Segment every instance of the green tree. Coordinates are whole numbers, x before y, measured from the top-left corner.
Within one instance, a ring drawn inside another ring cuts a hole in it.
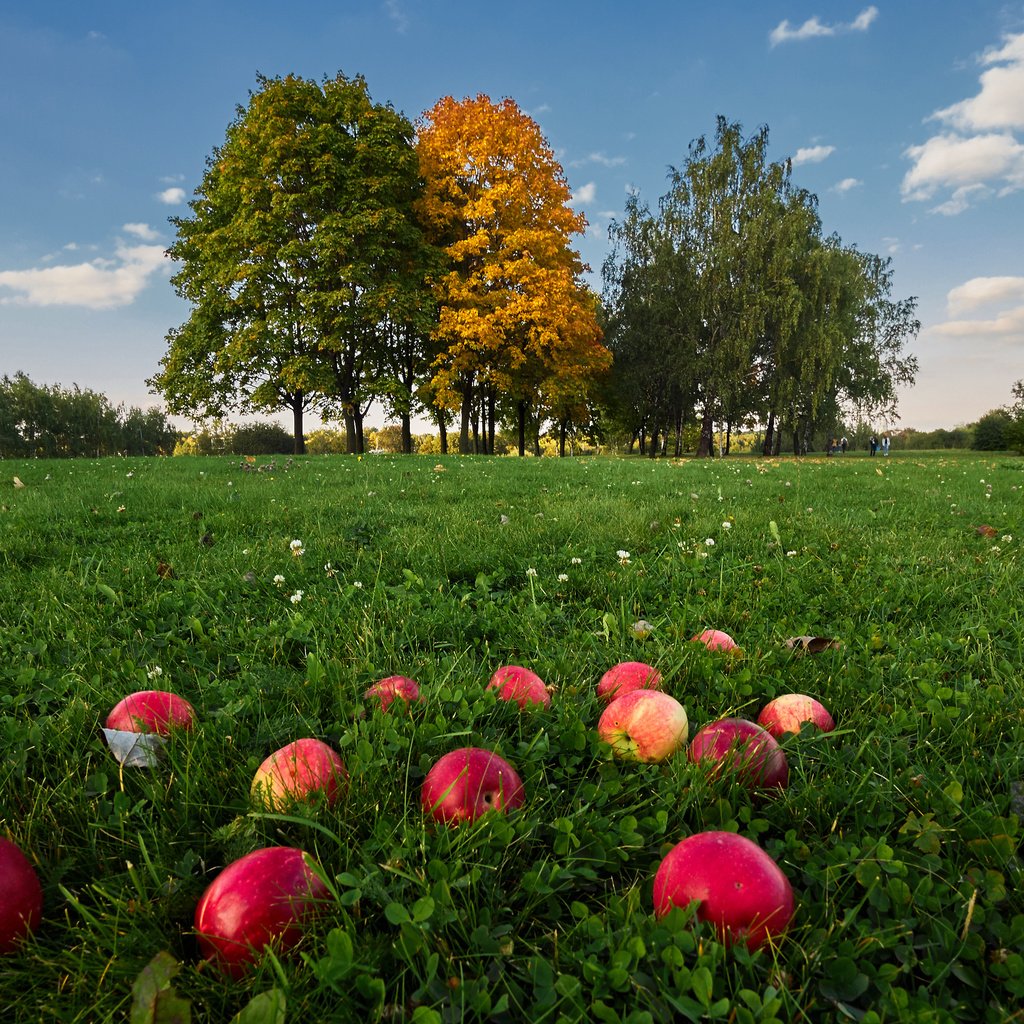
[[[1014,421],[1009,411],[1005,409],[993,409],[980,418],[974,427],[972,449],[982,451],[1002,451],[1008,447],[1008,432],[1012,435]]]

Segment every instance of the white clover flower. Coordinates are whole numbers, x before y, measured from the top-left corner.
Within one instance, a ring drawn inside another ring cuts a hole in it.
[[[337,571],[330,562],[326,562],[323,567],[326,574],[329,578],[333,578],[337,576]]]
[[[300,557],[304,554],[303,542],[299,539],[295,539],[290,542],[290,549],[293,556]]]
[[[302,590],[296,590],[290,597],[290,601],[293,605],[297,605],[302,601],[304,593]]]
[[[243,549],[242,554],[247,557],[250,553],[250,549],[246,548],[247,549]]]
[[[797,555],[797,551],[795,550],[789,550],[785,553],[787,557],[793,557]]]
[[[631,556],[629,551],[623,550],[621,549],[616,552],[618,558],[621,560],[628,560]]]
[[[722,529],[727,530],[731,530],[733,524],[729,521],[722,521]]]
[[[285,581],[285,577],[280,574],[276,574],[273,578],[274,585],[279,587],[283,586]]]
[[[499,519],[499,522],[502,526],[506,525],[511,521],[507,515],[502,514]]]
[[[353,587],[357,589],[362,589],[364,585],[362,581],[357,580],[352,583]]]
[[[126,473],[126,478],[133,478],[134,476],[134,472],[132,471],[128,471],[130,472]]]
[[[791,481],[787,480],[784,485],[786,487],[790,487],[791,485]]]
[[[153,665],[147,672],[147,679],[154,680],[162,676],[163,672],[162,668],[158,665]]]
[[[696,554],[698,558],[705,558],[709,557],[709,553],[705,550],[697,550]]]
[[[716,543],[714,539],[710,537],[705,539],[704,544],[709,548],[714,547]]]
[[[538,573],[534,567],[528,567],[526,570],[527,577],[537,577]]]
[[[582,558],[575,556],[570,559],[572,565],[578,565],[582,564]]]
[[[1001,553],[1001,548],[997,545],[995,545],[991,547],[991,552],[997,554]]]
[[[1007,544],[1012,542],[1013,538],[1011,534],[1006,534],[1001,537],[1002,543]]]
[[[568,582],[569,578],[568,574],[564,573],[560,573],[557,577],[557,582],[564,583]]]
[[[122,505],[119,505],[117,509],[118,514],[126,511],[126,506]]]
[[[644,619],[640,619],[633,623],[631,627],[632,635],[637,639],[646,639],[653,631],[653,627],[651,623]]]

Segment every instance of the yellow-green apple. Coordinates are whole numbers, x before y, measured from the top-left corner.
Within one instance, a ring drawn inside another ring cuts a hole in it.
[[[254,802],[271,811],[284,811],[296,802],[321,799],[329,806],[336,804],[343,793],[348,777],[343,761],[336,751],[326,743],[314,738],[304,738],[289,743],[267,757],[257,769],[251,785],[251,796]]]
[[[487,686],[487,690],[496,690],[499,698],[508,701],[514,701],[521,709],[534,702],[549,708],[551,701],[550,695],[544,682],[535,672],[521,666],[507,665],[496,670]]]
[[[744,940],[752,951],[785,932],[794,914],[795,900],[790,882],[773,858],[752,841],[734,833],[710,830],[690,836],[673,847],[660,863],[654,878],[653,894],[656,917],[665,916],[674,906],[687,907],[692,900],[698,900],[697,919],[712,924],[725,945]]]
[[[790,693],[778,696],[765,706],[758,717],[757,722],[777,739],[788,733],[800,733],[802,724],[810,722],[823,732],[832,732],[835,728],[834,719],[827,709],[815,699],[803,694]]]
[[[387,712],[397,697],[400,702],[396,707],[406,708],[412,703],[422,700],[419,687],[416,681],[408,677],[400,675],[393,675],[380,680],[367,689],[363,695],[366,700],[377,700],[382,711]]]
[[[19,846],[11,840],[0,837],[0,955],[13,952],[24,937],[38,926],[42,915],[42,889],[36,872]]]
[[[475,820],[489,811],[508,811],[521,807],[526,797],[520,777],[508,762],[492,751],[474,747],[464,747],[444,755],[431,767],[422,784],[421,801],[423,811],[438,821],[452,825]]]
[[[710,650],[714,651],[729,652],[735,650],[738,646],[735,640],[726,632],[715,629],[707,629],[693,637],[691,641],[702,643]]]
[[[194,925],[202,955],[231,977],[241,978],[267,945],[282,953],[291,949],[302,938],[305,922],[328,904],[332,897],[326,885],[301,849],[286,847],[269,847],[257,850],[231,863],[218,874],[205,891],[195,910]]]
[[[174,729],[190,729],[195,725],[196,717],[193,707],[187,700],[167,691],[149,690],[132,693],[121,700],[110,712],[106,720],[106,728],[110,730],[154,734],[166,736]]]
[[[725,718],[706,725],[695,734],[689,749],[689,758],[692,762],[704,765],[713,776],[726,772],[734,773],[738,780],[749,788],[785,788],[788,783],[788,764],[783,751],[773,736],[760,726],[747,720],[738,718]]]
[[[613,699],[600,716],[597,729],[600,739],[609,744],[615,756],[628,760],[647,762],[662,762],[686,744],[688,733],[688,721],[685,709],[675,698],[661,691],[649,689],[636,689]]]
[[[627,661],[612,666],[600,679],[597,686],[597,696],[606,702],[637,689],[660,689],[661,675],[659,671],[651,666],[641,662]]]

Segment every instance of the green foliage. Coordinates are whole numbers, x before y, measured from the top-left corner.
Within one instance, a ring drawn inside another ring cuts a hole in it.
[[[1004,409],[995,409],[982,416],[974,426],[972,448],[977,451],[1002,451],[1007,449],[1008,445],[1007,431],[1012,430],[1014,422],[1009,413]]]
[[[1024,999],[1024,921],[1019,858],[1024,812],[1024,723],[1019,712],[1024,640],[1018,605],[1021,459],[894,452],[891,458],[658,462],[637,459],[301,458],[273,473],[244,472],[238,458],[12,463],[24,484],[0,502],[0,829],[26,849],[44,884],[44,922],[0,972],[0,1001],[9,1020],[105,1021],[183,1019],[219,1021],[699,1021],[893,1020],[1006,1022]],[[838,731],[785,739],[792,784],[776,798],[759,799],[677,757],[661,766],[614,762],[595,735],[599,675],[622,659],[654,663],[696,728],[725,713],[752,717],[774,695],[799,691],[818,696],[836,715]],[[289,957],[268,956],[243,981],[229,981],[198,960],[191,915],[205,887],[230,859],[269,844],[301,846],[318,860],[336,900]],[[714,827],[753,838],[780,863],[799,897],[794,926],[773,950],[725,949],[688,909],[653,917],[651,879],[663,854],[684,835]],[[453,830],[426,824],[418,787],[434,759],[467,743],[495,748],[521,773],[528,798],[521,812]],[[290,815],[258,813],[247,800],[253,772],[268,752],[299,736],[322,736],[340,751],[351,777],[343,803]],[[173,738],[156,769],[118,769],[98,732],[107,712],[125,693],[154,686],[178,691],[198,708],[199,728]],[[520,712],[484,689],[495,667],[526,663],[554,687],[551,709]],[[361,699],[366,686],[388,674],[412,675],[427,698],[412,714],[381,714]],[[729,630],[745,653],[728,660],[688,641],[707,625]],[[837,636],[841,649],[800,657],[785,648],[787,636]],[[630,627],[642,617],[654,627],[641,641]]]
[[[294,450],[294,441],[292,435],[279,425],[271,422],[263,422],[239,425],[233,431],[230,448],[232,453],[242,455],[256,455],[289,454]]]

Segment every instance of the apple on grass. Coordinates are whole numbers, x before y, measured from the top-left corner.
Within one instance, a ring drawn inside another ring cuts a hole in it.
[[[765,706],[758,717],[757,722],[777,739],[788,733],[800,733],[802,724],[810,722],[823,732],[835,731],[835,723],[833,717],[825,707],[815,699],[803,694],[790,693],[778,696]]]
[[[646,762],[661,762],[685,745],[688,734],[688,721],[685,709],[675,698],[658,690],[636,689],[613,699],[600,716],[597,729],[600,739],[609,744],[615,756],[628,760]]]
[[[363,695],[366,700],[377,700],[382,711],[388,712],[394,701],[398,699],[399,703],[396,707],[406,708],[413,703],[422,700],[419,687],[416,681],[408,677],[400,675],[393,675],[380,680],[367,689]]]
[[[612,666],[601,678],[597,685],[597,696],[606,702],[638,689],[660,689],[661,675],[659,671],[651,666],[641,662],[627,661]]]
[[[452,825],[475,820],[489,811],[505,812],[521,807],[526,797],[520,777],[510,764],[494,752],[482,748],[466,747],[449,752],[439,759],[428,772],[422,784],[421,799],[423,811],[437,821]]]
[[[698,900],[697,919],[711,923],[725,945],[744,940],[752,951],[783,933],[793,917],[796,903],[790,882],[771,856],[749,839],[730,832],[710,831],[696,834],[681,841],[664,857],[655,874],[653,892],[656,917],[661,918],[675,906],[686,907],[693,900]]]
[[[0,837],[0,956],[13,952],[26,935],[38,926],[42,915],[42,890],[37,874],[28,859],[18,845],[9,839]]]
[[[689,748],[689,761],[708,767],[710,774],[717,775],[725,771],[734,773],[739,781],[749,788],[785,788],[788,784],[789,769],[785,754],[773,736],[757,724],[741,718],[726,718],[710,723],[696,733]]]
[[[229,864],[207,887],[195,910],[194,923],[202,956],[232,978],[241,978],[267,945],[282,953],[291,949],[302,937],[305,923],[332,900],[330,892],[301,850],[287,847],[269,847],[257,850]]]
[[[738,646],[735,640],[726,632],[715,629],[707,629],[692,638],[692,642],[698,642],[703,644],[710,650],[724,652],[738,651]]]
[[[517,703],[522,710],[529,704],[540,704],[546,708],[551,705],[551,697],[544,682],[536,673],[522,666],[508,665],[496,670],[487,686],[487,690],[496,690],[500,699]]]
[[[157,690],[134,692],[122,699],[109,713],[106,722],[106,729],[130,732],[152,733],[167,737],[173,729],[181,728],[187,730],[194,727],[196,720],[194,708],[188,701],[173,693]]]
[[[323,741],[313,738],[303,738],[288,744],[268,756],[258,768],[251,785],[251,796],[254,802],[271,811],[284,811],[295,803],[320,797],[329,806],[336,804],[344,790],[348,777],[343,761],[336,751]]]

